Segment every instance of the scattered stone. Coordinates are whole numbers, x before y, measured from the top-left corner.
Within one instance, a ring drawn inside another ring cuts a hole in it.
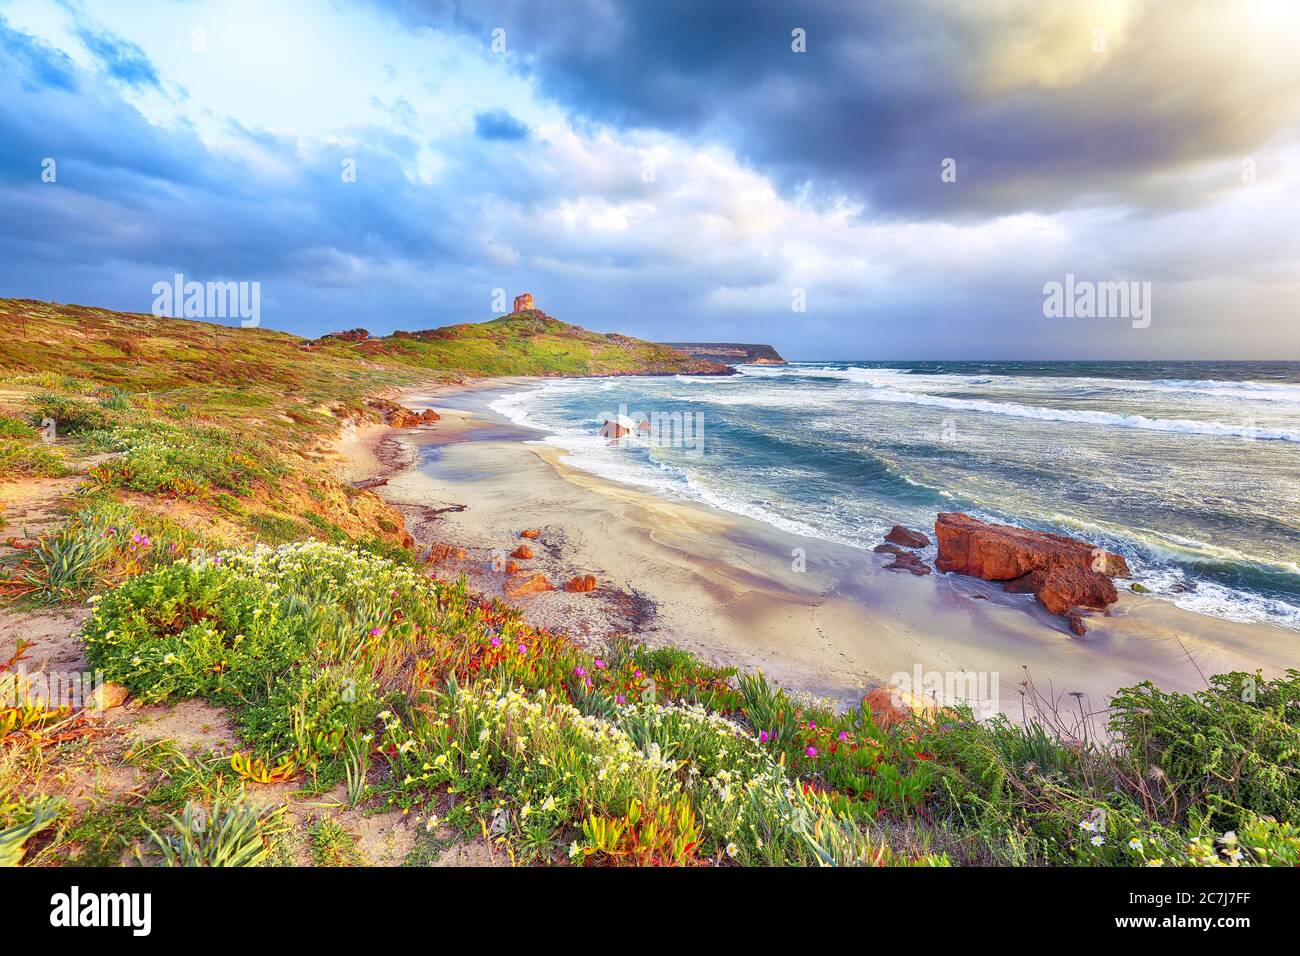
[[[521,544],[517,549],[511,553],[511,557],[525,560],[533,558],[534,555],[530,548],[526,545]]]
[[[894,525],[885,537],[885,541],[911,548],[921,548],[928,547],[931,543],[930,539],[923,533],[909,529],[901,525]]]
[[[1071,631],[1078,636],[1085,636],[1087,627],[1084,621],[1084,614],[1079,608],[1069,609],[1065,614],[1065,618],[1068,626]]]
[[[1139,583],[1135,582],[1130,585],[1130,589],[1134,592],[1141,594],[1150,593],[1150,589]]]
[[[514,560],[509,560],[506,565],[505,572],[507,575],[516,574],[522,570],[521,566]]]
[[[539,572],[517,574],[508,578],[503,589],[505,595],[509,597],[519,597],[554,590],[554,588],[543,573]]]
[[[894,544],[881,544],[874,547],[873,551],[877,553],[881,553],[897,555],[902,555],[910,553],[899,546]]]
[[[111,682],[106,682],[101,685],[96,693],[96,703],[99,709],[108,710],[121,706],[126,700],[129,692],[125,686]]]
[[[905,571],[917,576],[923,576],[931,573],[931,568],[911,551],[904,551],[896,555],[894,561],[884,566],[886,570],[899,571]]]
[[[595,590],[598,584],[597,578],[593,575],[581,575],[571,578],[564,586],[564,591],[574,593],[583,593]]]
[[[883,730],[908,720],[914,713],[924,713],[933,711],[934,707],[893,685],[880,685],[868,690],[863,699],[863,704],[870,709],[876,724]]]
[[[532,529],[526,529],[520,532],[520,536],[527,539],[536,539],[540,536],[541,532],[540,530]]]

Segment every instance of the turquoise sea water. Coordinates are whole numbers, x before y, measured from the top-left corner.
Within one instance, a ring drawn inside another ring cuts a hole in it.
[[[517,423],[537,429],[538,440],[570,450],[572,464],[596,474],[749,516],[798,533],[870,549],[893,523],[931,529],[937,511],[964,511],[982,518],[1083,537],[1127,556],[1136,578],[1167,600],[1203,614],[1300,630],[1300,363],[1105,363],[804,362],[781,367],[744,366],[730,378],[661,377],[554,380],[505,395],[492,406]],[[664,423],[657,441],[601,437],[601,422],[618,414]],[[702,427],[702,443],[682,439],[682,421]]]

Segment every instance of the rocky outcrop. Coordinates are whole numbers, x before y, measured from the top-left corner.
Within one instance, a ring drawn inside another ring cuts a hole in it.
[[[1006,581],[1021,577],[1035,570],[1046,570],[1063,565],[1077,566],[1112,577],[1128,577],[1129,571],[1124,558],[1074,538],[1003,525],[989,524],[959,513],[940,513],[934,529],[940,550],[936,566],[940,571],[952,571],[996,581]]]
[[[408,409],[400,407],[391,413],[388,419],[388,424],[394,428],[415,428],[430,425],[440,420],[440,416],[429,408],[418,413]]]
[[[765,344],[707,343],[662,343],[698,359],[729,364],[786,365],[786,361],[772,346]]]
[[[367,330],[363,328],[356,328],[350,330],[328,333],[320,337],[323,339],[335,339],[346,342],[362,342],[368,340],[370,336]]]
[[[921,548],[928,547],[931,543],[930,539],[923,533],[909,529],[901,525],[895,525],[885,537],[885,541],[909,548]]]
[[[516,313],[535,310],[536,308],[533,297],[531,293],[525,292],[515,297],[513,311]]]
[[[1049,612],[1065,616],[1072,632],[1081,635],[1087,631],[1080,608],[1103,609],[1119,599],[1111,577],[1126,577],[1130,573],[1124,558],[1074,538],[1002,525],[989,524],[959,513],[940,513],[935,528],[939,551],[936,567],[941,571],[965,574],[1003,583],[1004,590],[1013,593],[1033,593]]]
[[[595,590],[598,584],[597,578],[593,575],[582,575],[573,577],[565,584],[563,589],[567,592],[574,593],[585,593]]]

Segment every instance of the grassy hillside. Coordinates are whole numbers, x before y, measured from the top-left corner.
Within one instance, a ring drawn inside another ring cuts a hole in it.
[[[452,369],[472,375],[520,375],[559,376],[692,373],[697,374],[730,374],[730,370],[719,363],[692,358],[670,347],[621,335],[592,332],[549,316],[538,310],[528,310],[481,323],[468,323],[352,343],[326,338],[321,344],[332,354],[351,352],[426,369]]]

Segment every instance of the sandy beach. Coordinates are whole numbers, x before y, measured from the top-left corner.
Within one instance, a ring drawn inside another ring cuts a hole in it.
[[[781,531],[754,520],[595,477],[567,465],[562,451],[530,442],[542,434],[513,424],[487,407],[492,400],[529,383],[526,379],[493,379],[462,388],[408,392],[399,399],[411,408],[436,410],[443,419],[429,429],[364,428],[340,447],[346,476],[354,481],[387,474],[389,483],[374,490],[404,513],[420,546],[442,543],[466,550],[435,566],[440,577],[467,576],[471,588],[500,596],[505,579],[500,560],[520,544],[522,529],[540,529],[533,559],[518,563],[543,572],[557,587],[574,575],[594,574],[601,585],[592,593],[545,592],[516,599],[531,620],[596,644],[614,634],[629,634],[649,644],[681,646],[719,664],[760,669],[786,687],[853,703],[868,687],[918,672],[981,675],[1008,717],[1020,719],[1026,671],[1040,694],[1074,710],[1100,711],[1116,689],[1149,679],[1168,690],[1196,691],[1214,674],[1238,669],[1273,676],[1296,664],[1292,632],[1266,625],[1235,623],[1203,616],[1121,588],[1121,600],[1105,615],[1089,617],[1089,634],[1076,638],[1029,595],[1005,594],[998,585],[951,573],[916,577],[884,570],[889,556]]]

